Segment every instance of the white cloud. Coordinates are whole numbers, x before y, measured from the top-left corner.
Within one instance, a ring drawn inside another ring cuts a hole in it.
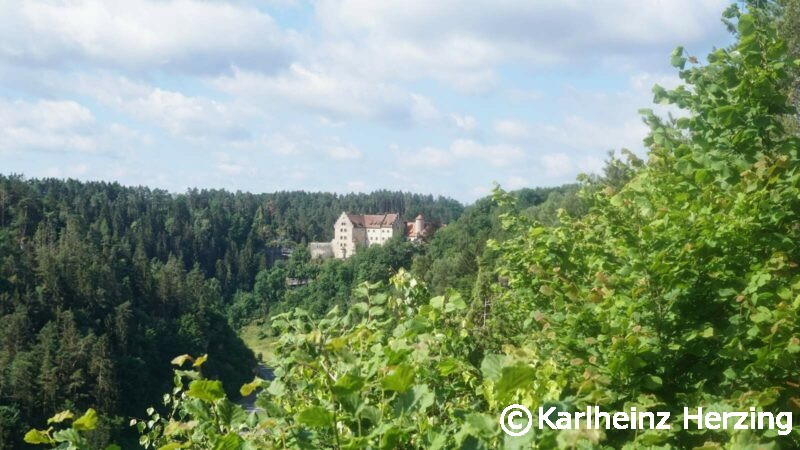
[[[432,168],[441,168],[453,165],[455,161],[454,155],[449,151],[431,147],[424,147],[418,151],[405,153],[400,156],[400,162],[405,165]]]
[[[106,125],[98,123],[90,110],[77,102],[69,100],[41,100],[30,102],[20,100],[12,101],[0,100],[0,141],[4,145],[0,148],[0,152],[37,150],[65,152],[74,151],[87,153],[110,152],[136,144],[143,144],[147,141],[139,133],[117,124]]]
[[[276,133],[276,134],[268,136],[262,139],[262,145],[272,152],[281,155],[296,155],[301,153],[301,146],[296,141],[281,133]]]
[[[262,118],[262,112],[255,108],[247,106],[235,101],[220,101],[201,96],[189,96],[177,91],[167,90],[123,77],[105,74],[103,75],[84,75],[73,81],[65,81],[63,85],[93,98],[106,105],[152,125],[165,129],[172,135],[193,141],[211,138],[222,140],[229,143],[252,140],[251,131],[247,126],[253,120]]]
[[[411,95],[412,103],[411,110],[412,116],[416,122],[423,124],[428,124],[438,120],[441,118],[441,114],[431,100],[423,95],[412,93]]]
[[[3,2],[0,9],[0,57],[20,64],[66,66],[82,62],[107,67],[116,67],[137,70],[165,69],[187,73],[216,73],[228,70],[232,65],[268,70],[285,64],[289,57],[288,51],[297,45],[298,38],[292,33],[282,31],[271,17],[252,6],[191,0],[78,0],[72,1]]]
[[[215,167],[220,175],[234,177],[244,175],[255,176],[257,173],[256,167],[247,160],[238,155],[235,156],[227,152],[215,152],[216,162]]]
[[[601,173],[604,166],[604,161],[598,157],[590,155],[578,157],[572,156],[564,152],[556,152],[542,155],[539,159],[541,167],[544,171],[544,175],[553,179],[562,179],[568,177],[574,177],[579,173],[592,173],[597,174]]]
[[[359,192],[364,192],[367,187],[367,183],[361,180],[352,180],[354,181],[349,181],[347,184],[348,189],[352,191]]]
[[[459,128],[465,131],[472,131],[477,125],[477,120],[472,116],[467,114],[463,115],[454,113],[450,115],[454,124]]]
[[[529,185],[529,182],[527,178],[518,175],[514,175],[507,178],[504,187],[508,189],[513,190],[520,189]]]
[[[456,139],[446,150],[433,147],[424,147],[418,151],[401,154],[400,161],[404,165],[434,168],[450,167],[460,160],[482,160],[496,167],[502,167],[507,166],[514,162],[522,160],[526,154],[518,147],[504,144],[487,145],[468,139]]]
[[[354,160],[362,158],[362,153],[360,149],[354,145],[349,143],[338,142],[336,139],[335,141],[323,147],[323,149],[328,156],[337,160]]]
[[[323,0],[316,3],[316,16],[329,36],[321,60],[350,67],[353,71],[378,77],[429,77],[466,90],[486,88],[496,82],[495,66],[506,61],[524,62],[533,67],[578,61],[589,64],[629,62],[631,58],[648,60],[655,52],[659,62],[664,60],[667,51],[680,42],[692,47],[701,46],[725,34],[721,27],[712,27],[728,0],[637,0],[621,0],[602,2],[565,1],[561,2],[476,0],[467,7],[457,0],[398,0],[377,2],[370,0]]]
[[[279,101],[318,114],[325,116],[327,120],[339,121],[349,119],[373,119],[399,123],[426,122],[438,119],[440,114],[431,100],[421,95],[408,92],[397,86],[389,83],[364,81],[344,72],[330,72],[320,67],[308,67],[295,62],[289,69],[274,76],[240,70],[234,70],[232,75],[220,77],[213,82],[215,86],[226,93],[258,103]]]
[[[546,172],[547,176],[555,178],[562,177],[573,172],[573,164],[571,158],[566,153],[560,152],[558,153],[551,153],[540,156],[540,161],[543,167]]]
[[[484,197],[485,196],[489,195],[491,192],[491,187],[486,185],[478,185],[471,188],[470,192],[474,198]]]
[[[539,124],[534,127],[532,134],[552,146],[565,147],[576,150],[603,152],[624,147],[636,151],[643,148],[642,140],[648,132],[648,128],[637,115],[632,115],[627,118],[616,123],[574,115],[569,115],[556,124]]]
[[[458,139],[451,145],[450,150],[453,155],[460,158],[464,158],[483,159],[495,166],[506,166],[516,161],[521,160],[524,156],[524,152],[518,147],[504,144],[484,145],[471,140],[463,139]]]
[[[69,177],[76,178],[84,176],[88,174],[90,170],[89,164],[84,163],[80,163],[67,166],[62,168],[62,167],[51,166],[44,170],[42,174],[45,177],[59,178],[64,177]]]
[[[510,139],[518,139],[530,137],[530,132],[527,125],[521,121],[507,119],[505,120],[497,120],[493,122],[493,128],[496,133],[501,136]]]

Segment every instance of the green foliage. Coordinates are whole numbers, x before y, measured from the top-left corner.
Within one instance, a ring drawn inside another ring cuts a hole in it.
[[[70,428],[66,428],[54,429],[52,426],[45,430],[39,430],[33,429],[28,431],[24,437],[24,442],[35,445],[40,444],[49,445],[57,449],[70,450],[89,450],[93,448],[87,439],[85,433],[90,432],[96,429],[98,424],[98,418],[95,410],[90,408],[80,417],[74,420],[74,414],[68,410],[60,412],[48,420],[48,425],[52,424],[61,425],[66,421],[73,420]],[[115,445],[109,445],[105,450],[117,450],[120,448]]]
[[[551,229],[512,214],[505,221],[517,236],[494,247],[502,255],[501,274],[511,286],[493,305],[489,333],[501,342],[511,342],[538,355],[528,362],[537,372],[555,366],[563,378],[547,400],[564,402],[569,409],[601,404],[604,410],[620,410],[634,404],[642,409],[658,407],[680,412],[679,405],[709,405],[720,410],[745,410],[751,406],[778,411],[797,411],[798,399],[800,280],[797,245],[800,210],[800,141],[783,126],[785,117],[796,113],[787,100],[796,63],[790,59],[768,13],[752,4],[746,13],[731,8],[728,14],[736,22],[739,39],[733,47],[713,51],[706,66],[685,67],[689,58],[680,47],[671,57],[686,85],[670,91],[655,87],[655,100],[684,108],[688,115],[668,124],[645,110],[651,133],[646,141],[651,150],[648,161],[621,188],[587,189],[590,211],[582,217],[562,217],[561,224]],[[649,441],[675,449],[704,445],[738,449],[745,440],[753,445],[795,448],[800,444],[796,435],[780,437],[768,433],[748,434],[674,431],[658,437],[620,433],[606,437],[613,446],[646,446]],[[544,378],[538,375],[530,389],[536,390]]]
[[[580,200],[575,197],[576,186],[568,185],[554,188],[521,189],[510,194],[516,199],[513,205],[499,205],[490,198],[483,198],[465,209],[464,213],[454,222],[437,231],[421,253],[414,257],[412,271],[417,278],[427,283],[434,292],[443,293],[448,289],[456,289],[466,297],[471,297],[473,289],[479,289],[486,284],[486,280],[479,273],[493,270],[495,255],[486,249],[486,242],[490,239],[503,239],[506,235],[500,223],[500,216],[512,208],[551,222],[556,222],[555,211],[558,207],[568,208],[576,214],[581,214]]]

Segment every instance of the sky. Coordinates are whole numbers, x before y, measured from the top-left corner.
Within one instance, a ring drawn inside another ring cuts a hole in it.
[[[579,173],[600,172],[608,150],[627,148],[644,155],[642,140],[647,131],[636,110],[652,106],[652,84],[673,87],[680,82],[668,56],[679,44],[698,57],[731,41],[719,19],[728,2],[717,0],[468,0],[260,0],[5,0],[0,3],[0,174],[113,181],[181,192],[193,187],[265,192],[288,190],[359,192],[386,189],[446,195],[468,203],[490,192],[493,181],[508,189],[555,185],[574,181]]]

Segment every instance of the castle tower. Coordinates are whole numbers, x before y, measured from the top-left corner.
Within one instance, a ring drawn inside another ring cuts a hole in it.
[[[415,222],[415,234],[419,239],[422,235],[424,230],[425,224],[424,218],[422,214],[420,214],[416,217]]]

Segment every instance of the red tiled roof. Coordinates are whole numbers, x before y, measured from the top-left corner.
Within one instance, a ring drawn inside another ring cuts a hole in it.
[[[398,213],[392,213],[390,214],[374,215],[366,214],[368,215],[351,214],[347,214],[349,220],[353,223],[355,227],[368,228],[377,228],[390,227],[394,224],[398,217]]]

